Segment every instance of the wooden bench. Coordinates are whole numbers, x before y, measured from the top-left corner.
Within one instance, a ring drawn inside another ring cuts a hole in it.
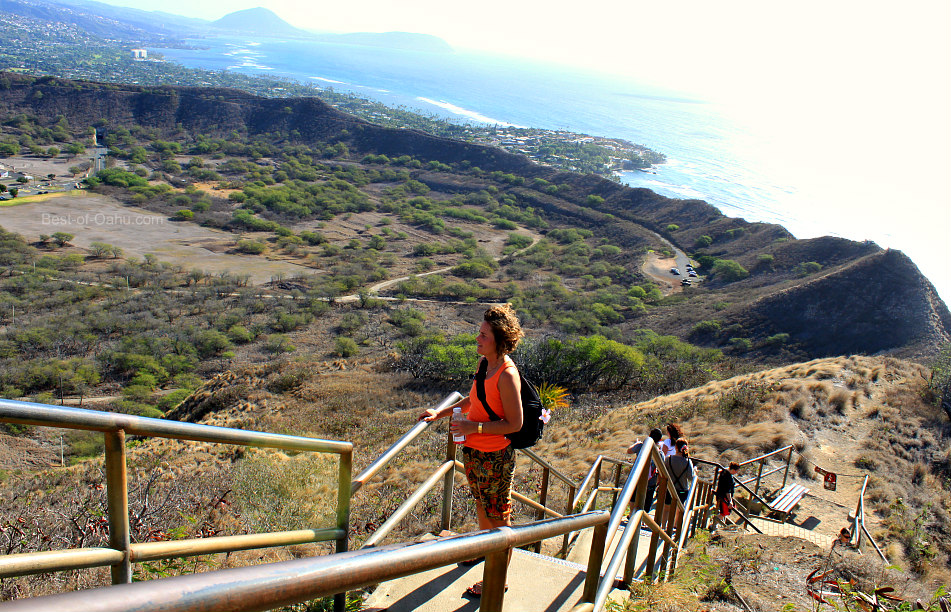
[[[782,521],[785,522],[789,516],[805,495],[808,493],[809,489],[801,485],[795,484],[788,484],[783,488],[769,504],[769,514],[777,514],[782,515]]]

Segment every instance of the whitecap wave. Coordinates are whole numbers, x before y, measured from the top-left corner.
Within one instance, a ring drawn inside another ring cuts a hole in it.
[[[274,68],[266,65],[257,63],[247,59],[239,64],[228,66],[226,70],[243,69],[271,70],[274,70]]]
[[[480,123],[492,124],[510,127],[521,128],[525,127],[508,122],[489,117],[475,111],[466,109],[445,101],[438,101],[423,97],[417,97],[417,100],[439,107],[452,113],[458,115],[468,118]]]
[[[322,77],[315,76],[311,76],[310,79],[329,83],[336,84],[346,84],[345,82]]]

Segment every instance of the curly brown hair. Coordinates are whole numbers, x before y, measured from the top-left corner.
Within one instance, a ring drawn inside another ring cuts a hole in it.
[[[675,423],[668,423],[666,427],[667,432],[670,438],[672,443],[674,443],[680,438],[684,437],[683,429],[679,424]]]
[[[525,336],[514,310],[510,304],[505,304],[492,307],[484,312],[484,321],[488,323],[492,329],[498,355],[501,356],[513,352],[521,339]]]

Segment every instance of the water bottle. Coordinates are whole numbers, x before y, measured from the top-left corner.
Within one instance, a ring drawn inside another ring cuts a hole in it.
[[[452,421],[457,421],[462,419],[462,412],[461,407],[453,407]],[[453,434],[453,442],[458,444],[464,442],[467,436],[458,434]]]

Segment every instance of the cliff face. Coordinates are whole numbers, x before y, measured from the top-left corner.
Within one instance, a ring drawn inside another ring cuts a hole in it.
[[[934,289],[909,258],[899,251],[887,250],[863,257],[834,271],[756,301],[740,315],[747,327],[762,336],[784,332],[814,355],[829,355],[891,351],[903,346],[914,352],[929,354],[941,344],[951,341],[951,314]]]
[[[631,250],[657,244],[650,231],[662,234],[689,253],[700,235],[715,239],[707,252],[718,257],[735,259],[752,269],[761,253],[775,255],[775,270],[732,285],[709,284],[717,299],[734,305],[722,315],[752,332],[753,339],[784,332],[812,356],[903,350],[926,354],[951,338],[951,315],[932,287],[909,259],[897,251],[883,252],[876,245],[831,238],[797,241],[781,226],[729,218],[703,201],[669,199],[645,189],[632,189],[596,176],[561,172],[532,163],[528,158],[491,147],[435,137],[418,131],[383,128],[338,111],[315,98],[284,99],[260,98],[235,90],[176,87],[149,88],[0,74],[0,116],[25,113],[53,122],[61,114],[73,125],[138,125],[157,130],[167,138],[190,132],[222,137],[279,135],[288,141],[306,144],[342,142],[359,154],[409,155],[424,161],[435,160],[519,175],[528,179],[543,178],[569,188],[556,197],[523,187],[511,187],[524,201],[569,224],[585,227],[598,226],[614,243]],[[653,318],[660,331],[686,334],[694,323],[710,316],[686,305],[668,313],[659,309]],[[484,187],[477,178],[458,174],[418,172],[417,177],[456,192],[473,191]],[[826,270],[820,275],[797,280],[790,272],[797,262],[818,261]],[[590,195],[600,196],[604,201],[588,202]],[[679,229],[667,231],[669,224],[679,225]]]

